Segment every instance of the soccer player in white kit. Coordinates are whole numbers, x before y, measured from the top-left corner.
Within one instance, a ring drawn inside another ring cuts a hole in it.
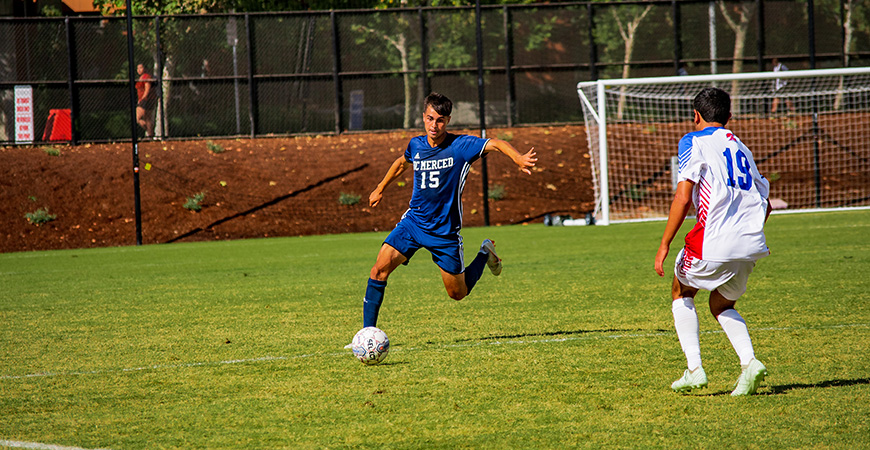
[[[756,358],[745,321],[734,308],[736,301],[746,290],[747,280],[757,260],[769,255],[763,229],[771,210],[768,199],[769,183],[758,171],[751,152],[732,132],[724,127],[731,117],[729,93],[717,88],[704,88],[693,100],[695,131],[685,135],[679,142],[679,158],[678,185],[655,262],[655,270],[659,276],[664,276],[663,264],[669,252],[670,245],[681,226],[692,203],[696,210],[697,224],[686,236],[685,245],[676,258],[672,291],[672,308],[677,334],[688,365],[682,377],[671,385],[675,392],[686,392],[707,386],[708,381],[702,365],[699,337],[699,323],[693,300],[699,289],[710,290],[709,308],[722,327],[739,357],[742,370],[731,396],[753,395],[767,374],[767,368]]]

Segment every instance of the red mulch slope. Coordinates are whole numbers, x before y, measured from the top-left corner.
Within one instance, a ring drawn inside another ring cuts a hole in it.
[[[139,146],[143,244],[390,230],[407,207],[411,191],[411,171],[387,190],[384,200],[376,209],[368,206],[368,195],[417,132],[202,141],[141,142]],[[50,155],[46,146],[0,147],[0,217],[4,226],[0,234],[0,252],[135,245],[134,196],[131,143],[53,146],[61,155]],[[532,175],[521,174],[506,157],[495,153],[487,157],[490,186],[494,191],[503,188],[503,198],[490,201],[490,221],[493,226],[541,221],[545,213],[569,214],[579,218],[592,209],[593,194],[585,132],[583,126],[556,126],[488,130],[488,136],[508,140],[523,153],[534,145],[540,161]],[[464,195],[465,226],[483,226],[481,163],[477,162],[469,176]],[[25,215],[45,207],[57,219],[38,226],[27,221]],[[204,192],[202,209],[197,213],[183,207],[188,197]],[[355,206],[340,203],[341,196],[361,198]],[[209,150],[209,141],[226,150],[219,154]]]

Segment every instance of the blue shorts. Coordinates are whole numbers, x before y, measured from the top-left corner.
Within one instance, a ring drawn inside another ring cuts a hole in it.
[[[424,248],[432,254],[433,261],[444,271],[454,275],[462,274],[465,270],[462,237],[458,234],[446,236],[432,235],[421,229],[411,219],[403,218],[389,235],[384,242],[394,248],[409,260],[420,248]]]

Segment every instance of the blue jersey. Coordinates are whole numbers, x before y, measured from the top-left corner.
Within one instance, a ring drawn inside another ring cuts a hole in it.
[[[412,138],[404,154],[405,159],[413,165],[414,175],[413,192],[409,208],[403,217],[414,221],[421,229],[432,234],[443,236],[459,233],[462,225],[462,204],[461,197],[471,164],[482,156],[486,144],[489,140],[467,135],[454,135],[448,133],[442,143],[437,147],[430,147],[426,135]]]

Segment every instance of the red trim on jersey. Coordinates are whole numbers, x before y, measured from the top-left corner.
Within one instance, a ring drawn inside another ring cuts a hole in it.
[[[699,190],[697,210],[697,222],[695,226],[686,236],[686,252],[687,258],[690,262],[692,258],[703,259],[703,246],[704,234],[709,207],[711,187],[708,181],[702,177],[699,182],[698,186]]]
[[[678,269],[679,273],[684,279],[688,270],[690,269],[695,258],[687,252],[684,252],[682,260]]]

